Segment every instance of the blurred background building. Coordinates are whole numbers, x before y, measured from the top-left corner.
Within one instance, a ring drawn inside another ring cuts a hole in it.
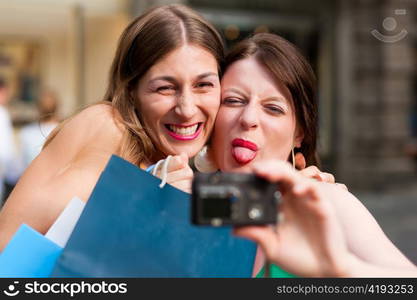
[[[119,35],[130,20],[152,6],[170,3],[184,3],[199,11],[221,31],[228,46],[255,32],[274,32],[296,44],[309,59],[318,77],[320,109],[320,154],[324,170],[332,173],[363,201],[375,216],[389,236],[412,259],[417,263],[417,0],[322,0],[318,1],[298,0],[185,0],[181,1],[145,0],[16,0],[0,2],[0,75],[9,79],[12,92],[12,100],[9,106],[16,131],[37,118],[35,103],[45,89],[53,90],[60,98],[60,117],[69,116],[85,105],[103,99],[108,73]]]

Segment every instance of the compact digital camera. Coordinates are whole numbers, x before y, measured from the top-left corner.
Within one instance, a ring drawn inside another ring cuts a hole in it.
[[[192,223],[196,225],[221,226],[226,225],[260,225],[276,223],[277,219],[277,206],[281,195],[277,188],[277,185],[270,182],[253,174],[229,173],[219,173],[210,174],[200,173],[196,173],[192,185],[192,201],[191,205]]]

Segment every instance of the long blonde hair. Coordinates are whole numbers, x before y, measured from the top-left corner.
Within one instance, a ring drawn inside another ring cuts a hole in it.
[[[155,63],[175,49],[186,43],[197,45],[210,52],[218,62],[218,71],[220,76],[224,60],[224,46],[222,38],[214,27],[193,10],[183,5],[175,4],[157,7],[150,10],[132,21],[124,31],[119,40],[118,47],[111,68],[107,90],[103,101],[99,102],[111,105],[116,111],[114,117],[124,125],[125,129],[120,148],[119,155],[137,165],[143,162],[153,162],[158,151],[153,144],[149,134],[143,124],[136,91],[139,80]],[[68,119],[51,133],[44,145],[45,148],[58,133],[68,120]]]

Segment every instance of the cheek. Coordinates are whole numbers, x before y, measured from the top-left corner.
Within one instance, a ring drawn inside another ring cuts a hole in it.
[[[217,150],[225,148],[223,146],[226,141],[227,135],[230,131],[230,124],[227,115],[222,107],[220,107],[220,109],[218,113],[215,121],[213,137],[212,138],[212,143],[215,147]]]
[[[232,128],[235,123],[234,121],[236,117],[236,113],[234,113],[233,109],[227,108],[223,107],[225,106],[220,106],[220,108],[218,112],[215,124],[215,129],[217,133],[220,133],[225,136],[230,132]]]
[[[160,120],[160,119],[170,111],[173,105],[171,100],[169,98],[157,95],[153,96],[148,96],[141,99],[140,104],[140,110],[142,117],[145,122],[149,124],[153,124]]]
[[[204,105],[203,109],[209,120],[213,123],[215,123],[214,122],[218,116],[219,108],[219,104],[215,102],[210,102],[212,103],[206,102],[208,103]]]
[[[222,169],[227,169],[227,164],[230,162],[229,157],[228,145],[229,145],[232,132],[235,125],[233,109],[227,108],[220,106],[220,109],[216,119],[213,136],[211,142],[213,146],[214,152],[214,158],[217,165]]]
[[[277,158],[282,160],[286,160],[291,150],[294,138],[295,129],[295,125],[289,117],[288,119],[272,120],[268,120],[271,122],[265,122],[264,128],[267,128],[265,134],[266,142],[268,147],[265,147],[266,153],[264,153],[264,157]]]
[[[216,116],[219,110],[220,104],[220,93],[218,92],[213,92],[202,95],[199,100],[200,104],[200,108],[205,111],[208,115],[214,119]]]

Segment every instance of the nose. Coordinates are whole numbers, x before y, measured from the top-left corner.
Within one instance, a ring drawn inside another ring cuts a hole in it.
[[[243,107],[242,113],[239,120],[242,127],[246,130],[257,128],[259,124],[258,113],[256,108],[254,104],[253,103],[249,103],[249,104]]]
[[[190,119],[196,114],[197,110],[195,100],[191,92],[184,91],[183,93],[178,96],[177,103],[175,109],[175,113],[179,115],[181,117],[185,119]]]

